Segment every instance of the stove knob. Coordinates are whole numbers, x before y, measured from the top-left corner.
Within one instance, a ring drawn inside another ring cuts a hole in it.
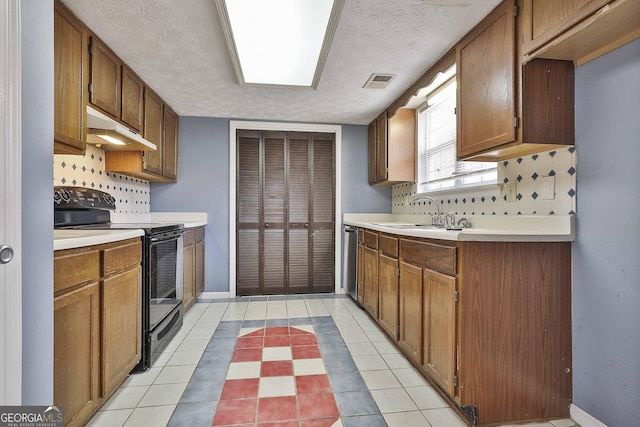
[[[61,195],[61,191],[60,190],[56,190],[54,193],[53,198],[55,204],[60,204],[62,200]]]
[[[63,189],[62,191],[61,189],[61,196],[63,201],[67,203],[69,203],[71,199],[71,193],[67,190]]]
[[[103,199],[106,203],[110,205],[115,206],[115,198],[109,194],[107,193],[105,193]]]

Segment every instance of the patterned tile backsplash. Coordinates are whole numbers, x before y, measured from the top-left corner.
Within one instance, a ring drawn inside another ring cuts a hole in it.
[[[576,213],[576,150],[574,145],[566,148],[544,152],[533,155],[516,158],[498,163],[498,185],[471,190],[430,194],[440,203],[443,213],[452,212],[458,215],[552,215],[556,214],[567,215]],[[404,183],[392,187],[392,214],[433,214],[437,211],[430,201],[418,201],[416,207],[410,206],[410,202],[416,195],[416,183]],[[554,199],[543,199],[541,195],[543,190],[543,182],[544,177],[554,177]],[[517,200],[509,203],[503,189],[505,183],[515,182],[517,187]]]
[[[116,213],[150,213],[150,185],[148,181],[133,178],[110,172],[105,172],[104,163],[104,151],[88,144],[85,156],[71,155],[54,155],[54,174],[53,181],[55,186],[75,186],[93,188],[110,193],[116,200]]]

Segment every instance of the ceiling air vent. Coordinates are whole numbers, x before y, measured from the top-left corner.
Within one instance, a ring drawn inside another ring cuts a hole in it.
[[[387,74],[373,73],[367,81],[363,87],[373,89],[383,89],[395,78],[396,74]]]

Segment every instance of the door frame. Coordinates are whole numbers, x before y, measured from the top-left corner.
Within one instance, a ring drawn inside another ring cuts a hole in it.
[[[335,246],[334,267],[334,292],[337,294],[342,292],[341,282],[342,272],[342,266],[341,261],[342,257],[341,232],[342,216],[341,199],[341,140],[342,126],[306,123],[267,122],[253,121],[243,121],[231,120],[229,128],[229,155],[230,159],[229,188],[229,287],[229,298],[235,298],[237,294],[236,283],[237,279],[236,270],[236,219],[237,214],[236,205],[236,180],[237,166],[236,131],[241,129],[252,130],[264,130],[327,133],[333,133],[335,137],[335,196],[334,204],[335,208],[334,229]]]
[[[0,22],[5,30],[0,31],[0,101],[0,134],[5,142],[0,145],[0,199],[4,201],[0,210],[0,244],[10,245],[14,251],[13,259],[8,264],[0,264],[0,376],[3,380],[0,386],[0,406],[21,404],[22,386],[22,315],[21,196],[21,98],[22,86],[21,71],[21,1],[17,0],[2,3],[0,7]]]

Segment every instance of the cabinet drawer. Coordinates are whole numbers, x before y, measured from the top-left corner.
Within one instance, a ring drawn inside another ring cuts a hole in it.
[[[410,240],[400,239],[400,256],[405,262],[424,267],[450,275],[455,277],[456,271],[456,248],[436,244],[423,241]]]
[[[58,292],[72,287],[79,284],[91,281],[97,281],[100,276],[100,255],[98,249],[89,250],[84,248],[80,249],[75,249],[56,251],[54,255],[54,292]]]
[[[364,235],[364,245],[373,249],[378,249],[378,233],[367,230],[365,230]]]
[[[392,257],[397,258],[398,256],[398,239],[394,237],[382,234],[381,234],[379,238],[379,248],[380,252]]]
[[[138,239],[132,239],[124,242],[120,242],[116,245],[104,248],[103,252],[102,275],[107,276],[117,271],[128,269],[141,263],[142,251],[141,241]]]
[[[184,235],[183,246],[186,247],[194,245],[196,241],[196,230],[192,228],[190,229],[186,229]]]
[[[196,242],[200,242],[204,240],[205,238],[205,228],[203,227],[200,227],[196,228]]]

